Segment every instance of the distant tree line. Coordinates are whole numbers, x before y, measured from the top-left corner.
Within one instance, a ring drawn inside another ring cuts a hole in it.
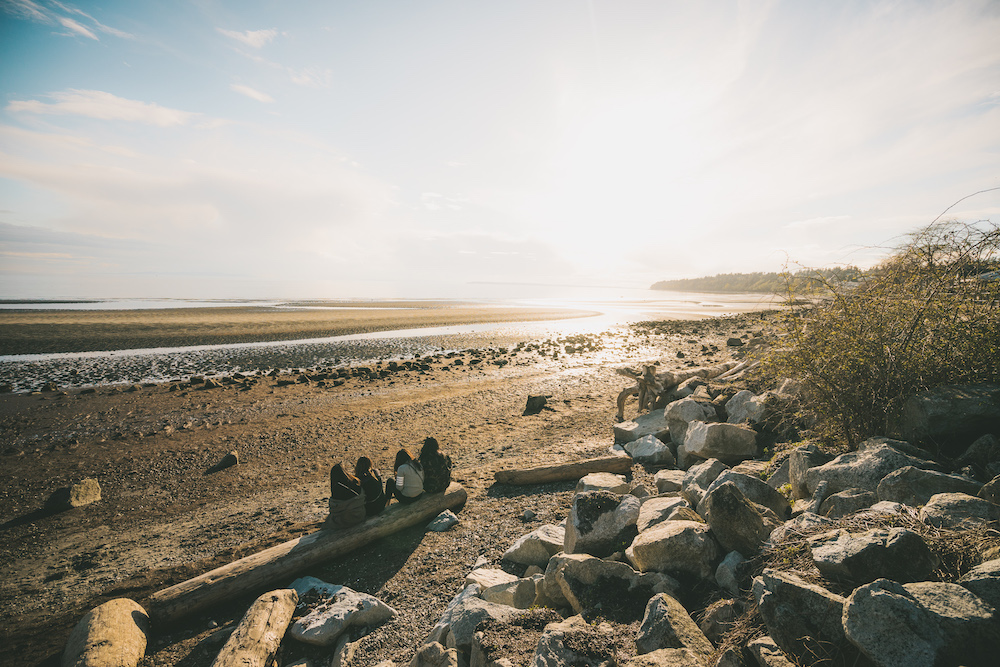
[[[780,272],[728,273],[705,277],[654,282],[650,289],[659,290],[701,292],[726,292],[783,293],[790,288],[797,293],[809,292],[823,284],[837,284],[859,280],[865,274],[862,270],[853,266],[825,269],[805,269],[795,272]]]

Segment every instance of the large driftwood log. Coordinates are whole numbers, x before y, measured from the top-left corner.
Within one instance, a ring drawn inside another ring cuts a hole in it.
[[[288,541],[157,592],[150,597],[148,607],[152,618],[159,623],[169,623],[195,611],[220,603],[232,597],[265,588],[279,580],[286,579],[308,568],[350,552],[380,538],[434,517],[445,509],[461,506],[467,500],[467,492],[460,484],[453,482],[443,494],[431,494],[409,505],[394,504],[380,514],[352,527],[344,529],[328,528]]]
[[[227,641],[212,664],[212,667],[266,667],[272,660],[290,623],[299,597],[294,589],[280,589],[263,594],[253,603]]]
[[[578,479],[590,473],[599,472],[624,473],[630,471],[633,464],[631,457],[625,456],[611,456],[600,458],[589,459],[571,463],[550,465],[526,469],[502,470],[495,473],[495,480],[500,483],[520,485],[535,484]]]
[[[635,395],[639,397],[639,412],[662,406],[658,403],[681,383],[693,377],[711,379],[721,376],[738,365],[734,360],[708,367],[701,367],[655,373],[655,365],[644,365],[641,374],[629,368],[619,368],[617,372],[636,381],[636,386],[627,388],[620,392],[617,401],[617,421],[623,421],[625,403],[628,397]]]

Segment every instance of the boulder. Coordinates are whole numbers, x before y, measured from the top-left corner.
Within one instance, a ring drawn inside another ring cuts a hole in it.
[[[534,577],[520,578],[508,583],[498,584],[482,590],[481,595],[482,599],[492,603],[505,605],[518,609],[527,609],[534,605],[536,597],[538,584],[543,578],[542,574]]]
[[[90,504],[101,500],[101,488],[99,482],[93,478],[87,478],[72,484],[68,487],[62,487],[53,492],[45,502],[45,507],[52,511],[62,511]]]
[[[377,625],[395,616],[397,611],[374,596],[355,591],[345,586],[330,584],[313,577],[302,577],[291,584],[290,588],[297,593],[301,603],[313,597],[321,598],[319,603],[312,605],[312,610],[297,620],[290,629],[290,635],[301,642],[318,646],[332,646],[344,631],[350,627]]]
[[[878,499],[874,492],[856,488],[850,488],[827,496],[820,505],[819,514],[834,519],[841,518],[863,509],[871,507]]]
[[[754,640],[748,643],[747,648],[754,657],[760,667],[795,667],[795,663],[790,662],[771,637],[765,635]]]
[[[999,475],[983,486],[977,494],[978,497],[991,503],[996,505],[1000,505],[1000,475]]]
[[[710,459],[693,466],[686,472],[682,486],[681,493],[692,507],[697,507],[709,486],[728,467],[717,459]]]
[[[687,506],[675,506],[670,512],[666,518],[666,520],[671,521],[681,520],[686,521],[694,521],[702,523],[706,523],[704,518],[694,510]]]
[[[448,604],[443,614],[426,639],[424,643],[437,642],[449,648],[456,648],[460,654],[469,655],[473,636],[477,625],[485,619],[506,620],[525,612],[508,606],[487,602],[479,597],[482,588],[474,584],[466,587]]]
[[[969,384],[938,387],[913,396],[903,404],[900,422],[900,431],[904,439],[915,444],[934,447],[947,456],[955,457],[963,453],[970,444],[983,435],[989,433],[1000,433],[1000,384]]]
[[[824,527],[834,527],[835,521],[811,512],[805,512],[781,525],[772,532],[769,540],[773,546],[786,540],[799,538],[806,534],[811,534]]]
[[[936,471],[920,469],[913,466],[906,466],[885,476],[877,486],[878,499],[896,502],[915,507],[926,504],[932,496],[941,493],[963,493],[975,496],[984,485],[974,480],[960,475],[951,475]]]
[[[448,530],[459,523],[458,517],[450,510],[445,510],[427,525],[427,529],[433,532],[444,532]]]
[[[675,466],[675,459],[669,447],[653,435],[647,435],[625,445],[625,449],[632,458],[639,463],[670,467]]]
[[[759,478],[737,472],[733,470],[723,470],[708,487],[702,500],[697,507],[697,511],[704,516],[703,507],[708,498],[718,486],[728,482],[732,483],[752,502],[768,508],[782,521],[788,518],[791,509],[786,498],[765,482]]]
[[[833,457],[822,451],[814,444],[806,444],[794,449],[789,456],[789,481],[792,487],[792,496],[797,499],[810,497],[813,493],[807,488],[805,476],[809,469],[822,465],[831,461]]]
[[[465,577],[465,586],[477,585],[484,589],[497,585],[510,583],[517,580],[516,576],[508,573],[500,569],[494,568],[480,567],[473,570]]]
[[[614,667],[616,663],[614,656],[616,652],[613,636],[605,623],[596,627],[588,623],[580,616],[574,616],[563,621],[548,624],[538,642],[532,667]]]
[[[734,596],[739,595],[740,591],[741,570],[741,566],[748,561],[740,552],[735,550],[729,552],[716,569],[715,576],[716,582],[720,588]]]
[[[994,434],[987,434],[977,438],[955,462],[957,468],[971,466],[980,473],[987,470],[991,465],[1000,462],[1000,440]]]
[[[719,549],[708,525],[692,521],[666,521],[638,535],[625,553],[632,565],[641,572],[652,571],[686,574],[709,580],[713,577],[716,562],[719,556]]]
[[[669,576],[656,572],[640,573],[625,563],[605,560],[583,554],[567,557],[555,571],[555,579],[574,613],[590,612],[623,622],[634,622],[640,620],[647,600],[655,594],[665,592],[676,592],[680,585]],[[634,617],[622,618],[631,613]]]
[[[653,497],[644,501],[641,505],[637,522],[637,529],[640,533],[668,519],[671,512],[678,507],[689,507],[687,501],[680,497]]]
[[[757,554],[761,546],[780,522],[766,517],[754,503],[750,501],[733,481],[727,481],[719,486],[715,486],[706,494],[702,504],[702,514],[711,527],[714,536],[726,551],[737,551],[747,557],[751,557]]]
[[[996,520],[1000,514],[1000,507],[979,498],[960,493],[943,493],[934,495],[920,510],[919,519],[923,522],[940,528],[961,529],[973,528],[985,522]]]
[[[828,494],[836,493],[853,487],[875,492],[880,481],[891,472],[906,466],[912,466],[924,469],[937,469],[936,464],[907,454],[892,446],[893,441],[883,438],[876,438],[862,443],[857,452],[844,453],[828,463],[808,469],[805,473],[805,481],[807,490],[811,495],[821,481],[828,481]]]
[[[575,489],[577,493],[593,491],[608,491],[618,494],[625,494],[629,492],[630,486],[623,475],[605,472],[587,474],[579,480]]]
[[[882,578],[892,579],[903,584],[925,579],[937,568],[939,561],[918,534],[902,528],[872,529],[854,534],[842,529],[810,538],[809,543],[814,563],[824,577],[833,580],[844,580],[860,585]]]
[[[126,598],[117,598],[101,604],[85,614],[70,633],[62,656],[61,667],[135,667],[145,654],[149,630],[149,616],[138,603]]]
[[[762,423],[765,419],[767,394],[757,395],[747,389],[738,392],[726,402],[725,407],[728,423],[735,424],[753,424]]]
[[[665,493],[679,491],[682,487],[686,472],[682,470],[670,469],[664,469],[656,472],[654,479],[658,493]]]
[[[994,664],[997,651],[1000,647],[1000,631],[994,621],[995,610],[969,591],[956,584],[935,582],[901,584],[887,579],[879,579],[854,590],[845,603],[842,624],[848,638],[871,662],[880,667],[931,667],[935,665],[979,665]]]
[[[601,557],[607,556],[622,549],[631,542],[638,531],[636,525],[641,505],[640,499],[630,495],[621,496],[607,491],[590,491],[576,494],[573,499],[567,523],[563,550],[567,553],[586,553]]]
[[[565,527],[550,524],[546,524],[520,538],[504,553],[502,558],[507,561],[524,565],[534,565],[544,568],[550,557],[562,550],[565,540]]]
[[[449,649],[437,642],[428,642],[418,649],[408,665],[408,667],[459,667],[459,657],[458,652],[455,648]]]
[[[756,455],[756,432],[741,425],[721,423],[693,422],[688,425],[685,436],[684,445],[688,453],[706,459],[715,458],[727,463],[738,462]]]
[[[644,415],[637,416],[634,420],[621,422],[613,427],[615,443],[626,444],[647,435],[655,435],[662,441],[670,440],[668,423],[663,409],[655,409]]]
[[[786,655],[799,664],[855,665],[857,650],[847,641],[841,621],[845,599],[817,585],[808,583],[793,574],[766,568],[760,577],[755,578],[753,589],[760,613],[769,634]]]
[[[730,632],[739,618],[743,614],[745,607],[741,600],[723,598],[713,603],[702,613],[699,627],[713,645],[718,645],[723,640],[724,636]]]
[[[1000,612],[1000,559],[994,559],[985,562],[973,568],[956,581],[961,585],[992,606]]]
[[[528,416],[537,414],[546,408],[548,398],[553,397],[550,395],[529,395],[526,401],[525,407],[522,413],[522,416]]]
[[[786,485],[791,485],[790,468],[790,457],[785,457],[781,463],[775,468],[767,478],[766,483],[774,489],[778,489]]]
[[[703,458],[689,453],[686,447],[682,443],[676,447],[676,466],[682,470],[687,470],[693,466],[705,461],[705,459]]]
[[[685,609],[676,599],[664,592],[651,598],[647,603],[641,625],[635,639],[637,653],[644,654],[666,648],[686,648],[697,654],[706,662],[714,651],[714,647]]]
[[[718,420],[716,409],[710,403],[698,401],[692,398],[685,398],[669,404],[666,409],[666,420],[669,427],[670,438],[674,443],[684,444],[688,427],[692,422],[713,422]]]

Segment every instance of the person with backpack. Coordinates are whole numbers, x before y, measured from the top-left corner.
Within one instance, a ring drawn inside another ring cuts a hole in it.
[[[424,495],[424,471],[418,460],[413,459],[409,452],[404,448],[399,450],[395,458],[395,479],[386,481],[386,496],[391,495],[395,497],[402,503],[406,504],[414,502]]]
[[[378,514],[384,510],[389,500],[383,488],[383,483],[378,470],[373,467],[371,459],[365,456],[358,458],[354,473],[359,480],[362,489],[366,497],[365,506],[366,515],[370,517]]]
[[[451,472],[453,465],[450,457],[440,452],[438,441],[432,437],[427,437],[424,441],[419,457],[419,461],[424,471],[424,491],[428,493],[442,493],[447,489],[451,481]]]
[[[342,463],[338,462],[332,466],[330,474],[331,494],[329,502],[330,515],[329,519],[334,525],[344,528],[352,526],[362,522],[366,518],[365,507],[365,494],[359,479],[344,470]]]

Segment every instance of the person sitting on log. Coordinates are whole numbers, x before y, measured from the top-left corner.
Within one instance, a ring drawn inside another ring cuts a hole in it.
[[[422,496],[424,492],[423,484],[424,480],[424,472],[419,462],[413,458],[405,448],[399,450],[395,458],[395,479],[388,480],[386,484],[386,495],[396,497],[400,502],[405,504],[414,502]]]
[[[426,493],[442,493],[447,489],[451,481],[451,472],[453,465],[450,457],[439,452],[439,443],[434,437],[428,437],[424,441],[419,457],[419,461],[423,468],[424,474],[423,488]]]
[[[365,508],[366,515],[370,517],[378,514],[385,509],[388,499],[385,493],[381,477],[377,469],[373,468],[371,459],[365,456],[358,458],[354,473],[359,480],[362,489],[366,497]]]
[[[344,470],[342,463],[338,462],[331,469],[330,475],[331,493],[329,504],[330,515],[328,519],[338,527],[349,527],[362,522],[366,518],[365,507],[366,502],[365,494],[359,479]]]

